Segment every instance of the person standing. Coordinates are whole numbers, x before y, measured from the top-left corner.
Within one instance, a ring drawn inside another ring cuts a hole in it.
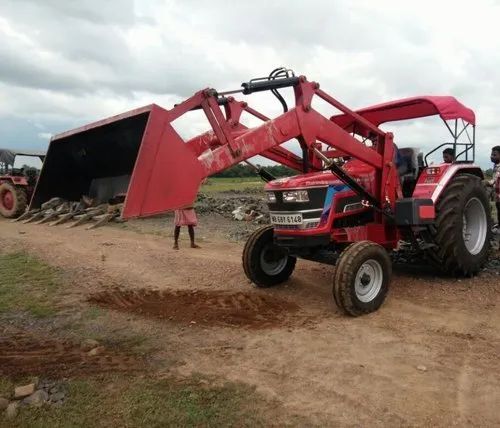
[[[182,226],[187,226],[191,244],[191,248],[200,248],[195,242],[195,234],[194,229],[197,225],[197,217],[195,211],[193,207],[188,207],[183,209],[175,210],[174,225],[175,223],[174,236],[174,243],[173,250],[179,250],[179,246],[178,241],[179,241],[180,231]]]
[[[500,146],[496,146],[492,148],[491,155],[491,160],[494,164],[493,171],[493,178],[488,184],[493,187],[493,191],[494,199],[496,205],[497,215],[497,220],[498,222],[496,227],[497,229],[497,234],[500,229]]]

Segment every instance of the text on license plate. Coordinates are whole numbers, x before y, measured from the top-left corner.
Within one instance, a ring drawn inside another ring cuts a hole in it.
[[[302,214],[286,214],[279,215],[275,214],[271,214],[271,223],[278,225],[297,225],[302,224]]]

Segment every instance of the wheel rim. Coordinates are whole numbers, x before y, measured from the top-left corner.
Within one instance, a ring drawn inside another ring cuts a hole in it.
[[[482,203],[478,198],[471,198],[467,203],[464,209],[463,216],[463,237],[466,248],[472,255],[476,255],[483,249],[487,236],[487,229],[488,225],[486,212]]]
[[[1,196],[0,200],[1,200],[3,206],[8,210],[12,210],[12,209],[14,205],[14,198],[12,192],[9,190],[5,190],[0,196]]]
[[[262,270],[268,275],[273,276],[278,275],[285,267],[287,263],[288,259],[288,254],[283,250],[279,248],[272,244],[267,244],[263,249],[260,256],[260,262]]]
[[[358,299],[362,302],[367,303],[376,298],[382,288],[383,280],[383,269],[379,262],[373,259],[369,259],[361,265],[356,275],[355,282],[355,292]]]

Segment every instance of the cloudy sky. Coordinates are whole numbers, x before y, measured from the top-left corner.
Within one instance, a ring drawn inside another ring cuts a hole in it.
[[[46,148],[51,135],[111,115],[154,102],[167,108],[201,88],[233,89],[249,78],[266,75],[276,66],[286,66],[321,83],[321,87],[349,106],[355,108],[393,99],[423,94],[454,95],[477,113],[478,161],[488,168],[489,147],[500,143],[500,130],[497,117],[500,110],[500,1],[480,0],[465,3],[441,0],[410,2],[382,0],[267,1],[127,0],[0,0],[0,146],[33,149]],[[428,148],[450,140],[439,120],[434,118],[411,124],[388,124],[385,129],[395,131],[398,146],[420,146]],[[271,96],[259,95],[247,101],[267,114],[278,114],[281,106]],[[205,126],[200,116],[179,123],[180,132],[187,136],[203,130]]]

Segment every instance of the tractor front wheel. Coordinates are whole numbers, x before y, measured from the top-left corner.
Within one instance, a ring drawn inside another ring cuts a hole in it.
[[[361,241],[349,245],[341,254],[337,262],[334,278],[333,291],[334,299],[338,307],[342,309],[347,315],[358,316],[376,311],[383,303],[387,294],[392,273],[392,266],[390,258],[387,252],[382,246],[370,241]]]
[[[18,187],[6,182],[0,184],[0,215],[7,218],[15,218],[21,215],[26,210],[27,204],[27,195],[25,189]]]
[[[296,258],[289,255],[287,249],[274,244],[273,239],[273,226],[266,226],[254,232],[249,238],[245,245],[242,258],[244,272],[249,280],[258,287],[270,287],[282,283],[288,279],[294,270],[296,262]]]

